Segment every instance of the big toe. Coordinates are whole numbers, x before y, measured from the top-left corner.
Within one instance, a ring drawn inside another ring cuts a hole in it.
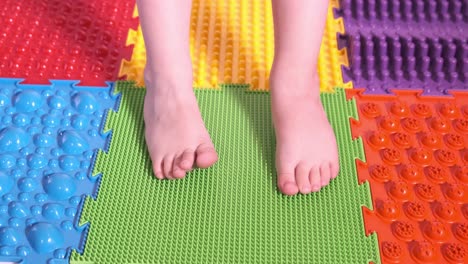
[[[197,167],[202,168],[207,168],[211,166],[218,161],[218,156],[215,149],[214,148],[211,144],[202,144],[197,148],[196,153],[196,163]]]
[[[279,173],[278,176],[278,187],[283,194],[290,195],[296,195],[299,191],[299,189],[296,182],[294,173],[292,172],[290,173]]]

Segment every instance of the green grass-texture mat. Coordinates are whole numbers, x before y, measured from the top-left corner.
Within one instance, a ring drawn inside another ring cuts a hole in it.
[[[362,142],[352,140],[348,117],[357,117],[355,102],[346,100],[344,90],[337,89],[336,93],[322,95],[322,99],[338,139],[341,167],[340,176],[319,193],[289,197],[283,195],[277,190],[274,163],[275,142],[269,107],[269,94],[262,92],[249,92],[245,86],[223,86],[221,90],[195,90],[202,114],[219,154],[219,162],[210,169],[193,171],[184,180],[158,180],[153,177],[150,159],[145,146],[142,112],[145,89],[134,89],[130,82],[119,82],[116,89],[122,96],[119,112],[109,114],[106,129],[112,129],[112,141],[108,153],[100,153],[93,172],[103,174],[97,200],[87,199],[80,222],[90,221],[91,225],[83,256],[73,253],[71,263],[357,263],[380,262],[376,235],[365,236],[361,206],[371,207],[369,184],[358,185],[354,158],[363,158]]]

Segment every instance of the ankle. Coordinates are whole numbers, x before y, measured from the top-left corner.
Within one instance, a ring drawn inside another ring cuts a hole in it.
[[[288,67],[285,65],[281,65],[275,64],[272,68],[270,76],[270,88],[272,96],[279,95],[277,96],[300,97],[305,97],[320,100],[320,85],[318,73],[315,67]]]
[[[285,56],[281,57],[276,57],[273,61],[271,71],[273,76],[277,73],[289,73],[298,74],[301,76],[312,76],[317,73],[318,65],[318,61],[316,60],[296,58],[289,58]]]
[[[280,68],[301,69],[316,69],[318,62],[318,54],[313,54],[295,51],[285,50],[275,50],[275,55],[273,61],[273,65]]]
[[[191,59],[190,54],[179,54],[177,55],[160,57],[156,59],[154,57],[147,55],[147,62],[145,66],[144,73],[145,83],[153,84],[153,83],[158,81],[158,79],[173,80],[192,80],[193,72]]]
[[[193,71],[191,63],[183,62],[175,62],[162,65],[158,64],[156,67],[154,64],[147,63],[145,67],[144,72],[145,83],[152,84],[161,80],[178,80],[179,82],[182,80],[188,81],[193,79]]]
[[[161,94],[180,95],[193,94],[193,82],[192,65],[181,65],[177,63],[173,63],[165,67],[160,67],[156,70],[148,65],[145,68],[144,72],[145,84],[147,88],[147,93],[154,94]]]

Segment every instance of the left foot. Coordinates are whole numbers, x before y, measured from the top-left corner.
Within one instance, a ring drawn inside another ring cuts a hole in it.
[[[278,181],[277,183],[280,191],[287,195],[294,195],[298,193],[306,194],[319,191],[323,187],[329,184],[330,180],[335,178],[339,172],[338,154],[335,136],[320,100],[319,91],[319,80],[315,71],[296,70],[286,67],[273,67],[270,80],[273,122],[275,127],[277,147],[276,152],[276,165]]]

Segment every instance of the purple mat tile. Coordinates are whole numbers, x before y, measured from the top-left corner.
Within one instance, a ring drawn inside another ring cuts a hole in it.
[[[450,90],[468,90],[468,0],[342,0],[340,4],[340,10],[336,10],[336,14],[344,18],[345,35],[339,37],[339,47],[348,47],[348,53],[350,64],[349,68],[343,68],[343,78],[345,82],[352,80],[355,88],[366,88],[366,93],[389,93],[391,88],[406,89],[424,89],[424,94],[437,95],[443,94]]]

